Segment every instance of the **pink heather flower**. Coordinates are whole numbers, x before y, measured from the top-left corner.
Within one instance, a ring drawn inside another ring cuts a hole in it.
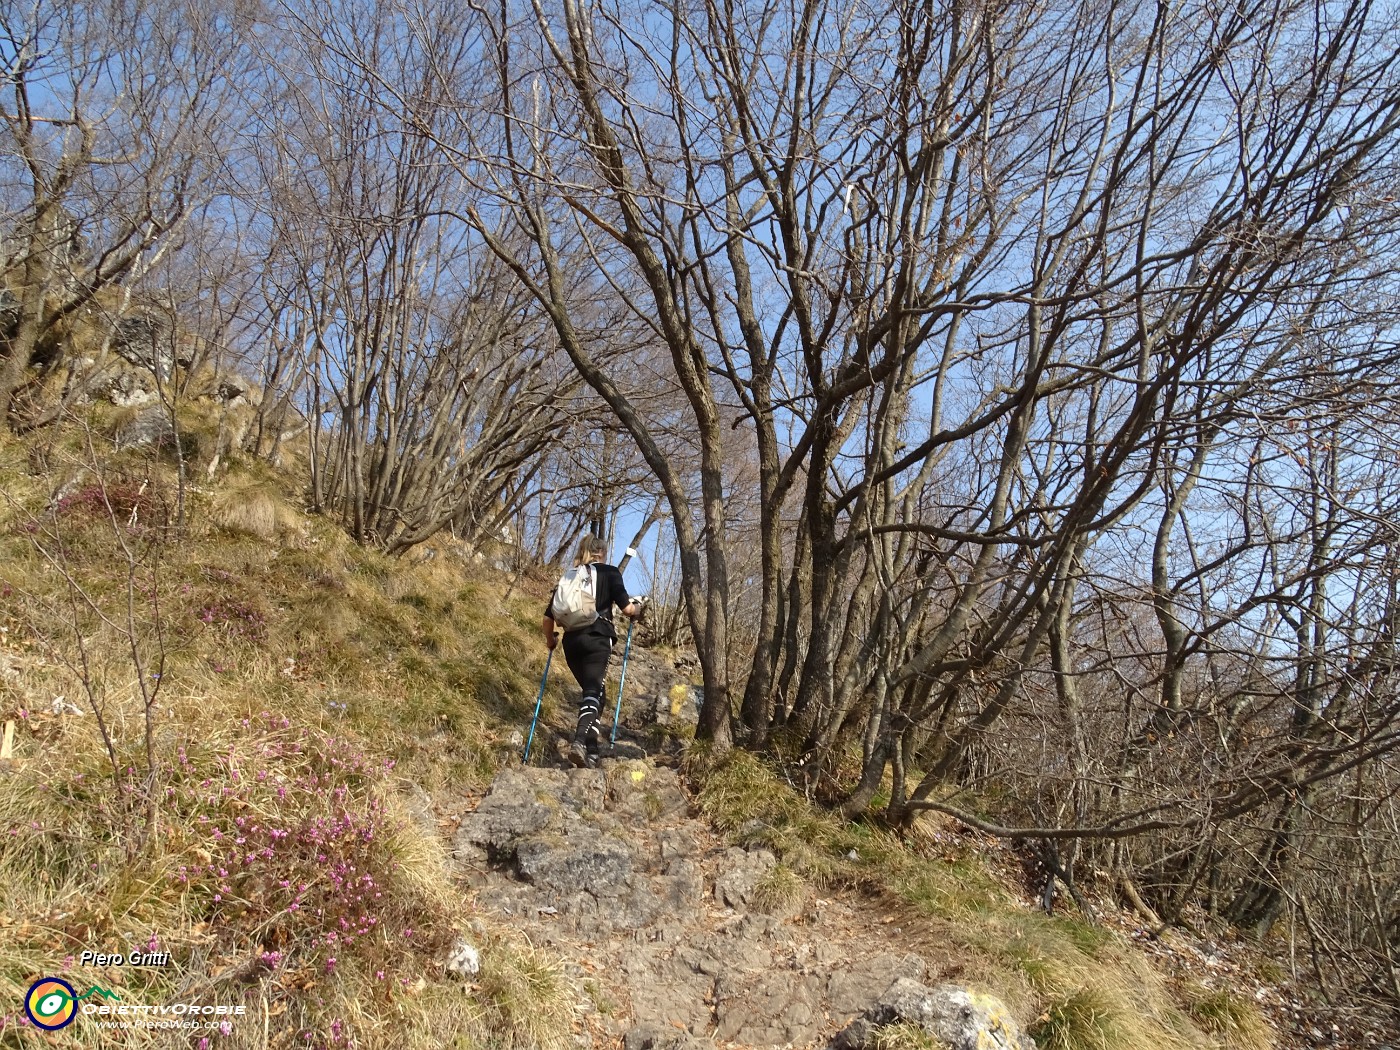
[[[231,1035],[232,1029],[231,1022],[225,1020],[220,1023],[219,1028],[220,1034],[226,1037]]]
[[[197,1044],[197,1050],[208,1050],[209,1044],[209,1039],[206,1037],[202,1037]]]
[[[325,966],[327,974],[333,972],[337,962],[336,957],[329,957],[326,962]]]

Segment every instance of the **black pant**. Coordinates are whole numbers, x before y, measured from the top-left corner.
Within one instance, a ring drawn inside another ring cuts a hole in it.
[[[606,625],[596,622],[588,627],[565,633],[562,642],[567,665],[581,688],[580,707],[575,740],[583,742],[591,748],[596,748],[598,743],[597,721],[604,705],[604,681],[614,640]]]

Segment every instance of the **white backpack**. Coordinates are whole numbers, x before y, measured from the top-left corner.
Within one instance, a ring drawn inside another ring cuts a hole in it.
[[[552,602],[553,620],[567,632],[589,626],[597,620],[596,597],[596,573],[591,566],[577,566],[565,572],[556,587]]]

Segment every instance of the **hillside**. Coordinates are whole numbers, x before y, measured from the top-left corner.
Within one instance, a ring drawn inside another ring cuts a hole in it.
[[[989,995],[1045,1049],[1400,1046],[1400,23],[1393,4],[73,1],[12,6],[0,22],[0,1043],[218,1046],[542,1047],[663,1042],[641,997],[672,980],[680,1042],[856,1050],[856,1043],[956,1044],[931,1018]],[[648,594],[623,728],[628,765],[561,781],[560,743],[575,703],[557,660],[528,774],[517,777],[543,668],[539,612],[560,566],[598,542]],[[614,899],[578,863],[629,872],[653,940],[573,926]],[[836,995],[840,973],[916,954],[933,998]],[[686,799],[660,815],[629,810],[632,773]],[[516,806],[540,826],[473,840],[484,808]],[[735,865],[762,881],[760,900],[724,890]],[[730,1015],[751,992],[779,1026]]]
[[[819,1045],[903,966],[1000,995],[1044,1050],[1288,1046],[1274,1040],[1257,1003],[1277,1008],[1287,996],[1223,951],[1211,959],[1172,937],[1142,953],[1131,942],[1135,921],[1112,910],[1096,925],[1071,912],[1040,914],[1017,855],[949,823],[923,819],[903,842],[871,826],[845,824],[815,808],[748,754],[713,759],[655,716],[687,674],[664,651],[639,649],[630,672],[622,756],[580,775],[554,772],[572,684],[564,673],[551,675],[531,770],[514,773],[544,663],[536,632],[547,576],[509,577],[447,539],[395,561],[352,544],[336,526],[302,512],[292,482],[265,465],[234,459],[214,481],[180,485],[174,456],[145,447],[111,451],[111,422],[0,445],[3,721],[11,725],[0,773],[0,1043],[7,1046],[384,1047],[609,1047],[646,1025],[676,1028],[706,1046]],[[590,918],[538,879],[527,885],[512,850],[484,851],[468,832],[480,802],[522,789],[567,821],[560,834],[626,834],[636,869],[671,879],[669,903],[627,918],[604,893]],[[22,1017],[25,992],[40,976],[100,987],[124,1003],[210,1003],[245,1008],[200,1030],[101,1029],[95,1016],[42,1036]],[[480,971],[462,982],[444,964],[466,942],[479,955]],[[148,954],[154,965],[88,965],[82,952]],[[711,960],[690,965],[674,950],[680,945]]]

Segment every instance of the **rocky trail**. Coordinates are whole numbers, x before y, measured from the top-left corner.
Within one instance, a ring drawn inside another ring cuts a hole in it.
[[[945,976],[938,963],[898,949],[869,947],[888,943],[892,932],[883,914],[858,902],[768,892],[776,862],[771,853],[724,846],[689,810],[689,801],[676,772],[645,758],[614,758],[593,769],[517,768],[502,771],[473,813],[464,816],[454,842],[454,856],[476,891],[477,908],[563,957],[584,995],[580,1045],[623,1045],[628,1049],[708,1046],[797,1047],[826,1043],[893,989],[908,1001],[895,1019],[911,1019],[941,993],[949,1018],[1001,1036],[1000,1042],[966,1042],[967,1046],[1025,1046],[994,1005],[950,1000],[955,991],[922,987]],[[857,1032],[844,1034],[840,1046],[864,1046],[866,1040]]]
[[[556,754],[540,753],[541,764],[501,770],[487,794],[448,822],[457,826],[451,849],[481,912],[562,958],[580,993],[579,1046],[650,1048],[748,1047],[865,1046],[876,1023],[917,1022],[952,1048],[1032,1048],[999,1004],[953,985],[930,988],[957,971],[956,964],[901,950],[896,919],[871,901],[816,896],[780,870],[771,852],[728,847],[693,810],[686,789],[667,756],[650,757],[639,743],[648,725],[685,719],[692,699],[644,661],[629,669],[627,720],[616,751],[595,769],[569,769]]]

